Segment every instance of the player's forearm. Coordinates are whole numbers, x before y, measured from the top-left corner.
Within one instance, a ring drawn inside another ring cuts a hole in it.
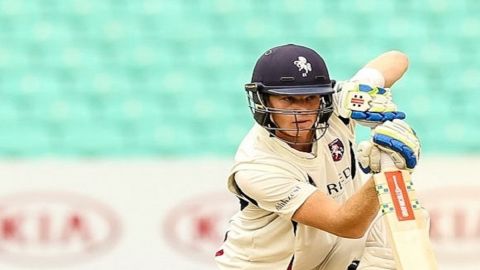
[[[363,236],[368,229],[370,225],[377,213],[379,208],[377,196],[374,185],[373,180],[369,180],[365,185],[343,204],[340,204],[332,198],[320,191],[316,191],[309,196],[301,206],[297,209],[292,217],[292,220],[309,226],[314,227],[344,238],[359,238]]]
[[[365,67],[375,69],[379,71],[383,76],[385,80],[385,87],[391,87],[395,82],[401,78],[406,71],[408,67],[409,63],[407,55],[401,52],[397,51],[390,51],[380,55],[369,62]]]
[[[368,229],[371,223],[378,213],[379,207],[378,200],[373,179],[374,178],[370,178],[361,189],[345,202],[340,209],[338,217],[339,219],[339,229],[343,229],[344,233],[344,237],[353,238],[359,238],[363,236]]]

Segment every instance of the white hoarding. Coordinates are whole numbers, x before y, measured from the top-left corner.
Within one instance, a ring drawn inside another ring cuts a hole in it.
[[[229,217],[239,209],[238,201],[226,191],[225,180],[231,161],[227,160],[152,160],[152,161],[6,161],[0,162],[0,270],[31,269],[98,269],[111,270],[152,269],[211,270],[216,269],[212,259],[223,238]],[[431,213],[432,223],[431,237],[442,269],[478,270],[480,248],[480,177],[473,172],[480,164],[480,158],[439,158],[424,158],[413,177],[421,201]]]

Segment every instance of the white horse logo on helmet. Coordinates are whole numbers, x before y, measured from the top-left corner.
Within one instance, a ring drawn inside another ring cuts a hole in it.
[[[304,73],[302,73],[302,77],[306,77],[309,71],[312,71],[311,64],[306,61],[308,60],[304,57],[299,55],[298,60],[294,61],[294,64],[299,68],[299,72],[300,71],[304,70]]]

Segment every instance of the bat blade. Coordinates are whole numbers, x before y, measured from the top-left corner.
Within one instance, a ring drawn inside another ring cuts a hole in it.
[[[375,184],[385,225],[387,229],[388,240],[391,245],[397,267],[398,270],[437,270],[438,266],[428,234],[428,224],[419,204],[409,172],[404,170],[394,170],[380,173],[374,175]]]

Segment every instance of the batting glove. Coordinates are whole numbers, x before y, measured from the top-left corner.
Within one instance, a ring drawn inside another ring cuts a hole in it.
[[[387,121],[372,130],[372,140],[361,142],[357,148],[357,156],[361,169],[366,173],[377,173],[383,170],[382,165],[386,163],[385,159],[381,153],[384,152],[388,155],[398,169],[406,169],[411,171],[416,167],[420,153],[420,143],[413,129],[405,122],[401,120],[396,119],[392,121]]]
[[[346,82],[341,87],[338,98],[338,103],[337,108],[339,116],[356,120],[359,124],[370,127],[374,127],[388,120],[401,119],[405,119],[405,113],[398,111],[396,106],[392,100],[391,90],[387,88],[376,87],[365,84],[361,84],[353,82]]]

